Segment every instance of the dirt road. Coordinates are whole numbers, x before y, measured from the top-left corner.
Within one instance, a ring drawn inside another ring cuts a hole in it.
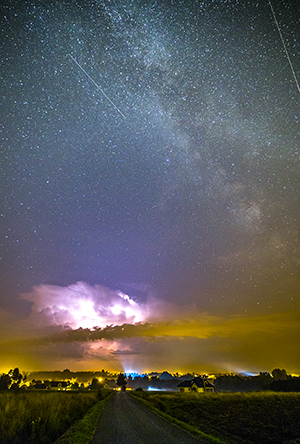
[[[200,444],[204,444],[204,441],[193,437],[185,431],[170,423],[153,413],[125,392],[117,392],[108,403],[105,409],[100,416],[96,432],[90,444]]]

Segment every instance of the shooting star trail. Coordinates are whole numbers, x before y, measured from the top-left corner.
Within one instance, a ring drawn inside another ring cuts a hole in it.
[[[271,1],[269,0],[269,5],[271,9],[274,20],[281,39],[287,58],[293,75],[297,88],[300,94],[300,88],[298,80],[294,69],[292,63],[287,47],[283,38],[279,24],[276,17],[275,12],[272,5]]]
[[[85,70],[76,60],[71,54],[68,54],[69,56],[84,73],[91,81],[95,86],[106,98],[113,106],[125,120],[126,117],[122,112],[114,103],[108,96],[104,91],[93,79]]]

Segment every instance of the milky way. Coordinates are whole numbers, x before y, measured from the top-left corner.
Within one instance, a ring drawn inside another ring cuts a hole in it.
[[[284,48],[268,1],[124,1],[89,1],[83,2],[15,2],[1,7],[2,186],[1,227],[2,260],[0,294],[4,317],[13,312],[19,320],[32,315],[33,300],[19,295],[32,294],[33,288],[57,288],[62,296],[76,281],[90,289],[98,286],[128,295],[139,306],[149,306],[149,301],[160,301],[185,312],[205,312],[215,316],[274,316],[299,309],[299,268],[300,260],[298,240],[300,214],[299,195],[299,113],[300,97],[287,55],[299,79],[300,73],[300,7],[291,1],[272,3],[288,53]],[[167,316],[167,309],[158,304],[152,314],[158,316],[159,306]]]

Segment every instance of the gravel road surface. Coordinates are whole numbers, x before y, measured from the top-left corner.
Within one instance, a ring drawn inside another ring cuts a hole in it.
[[[96,432],[90,444],[201,444],[207,444],[203,440],[194,437],[182,429],[172,424],[155,414],[125,392],[117,392],[109,402],[99,418]]]

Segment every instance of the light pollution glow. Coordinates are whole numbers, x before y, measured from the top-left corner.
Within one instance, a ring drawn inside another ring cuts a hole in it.
[[[50,286],[43,285],[34,288],[32,292],[21,296],[32,303],[32,311],[27,320],[18,321],[3,311],[0,313],[3,329],[1,333],[0,349],[4,358],[0,371],[7,371],[7,367],[19,366],[26,370],[57,369],[63,366],[77,370],[105,368],[109,370],[133,370],[143,372],[153,369],[167,369],[174,372],[179,371],[236,371],[241,368],[248,371],[269,371],[276,367],[283,367],[295,372],[299,366],[299,353],[295,353],[295,342],[292,340],[300,334],[299,311],[256,316],[231,315],[215,316],[193,310],[183,310],[179,307],[168,305],[152,298],[141,305],[123,293],[100,286],[91,286],[83,282],[79,282],[68,287]],[[15,325],[13,333],[7,334],[8,327],[13,321]]]

